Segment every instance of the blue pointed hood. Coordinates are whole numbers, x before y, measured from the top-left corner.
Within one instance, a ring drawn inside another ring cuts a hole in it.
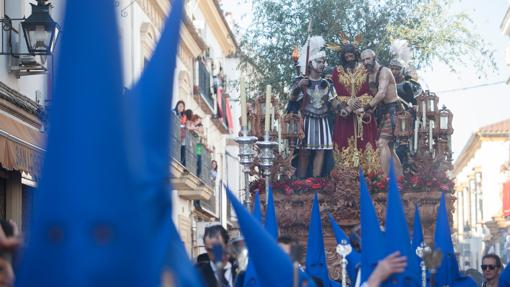
[[[330,280],[329,278],[324,246],[322,226],[319,203],[318,200],[318,195],[316,192],[315,195],[312,207],[308,233],[306,260],[306,271],[309,275],[319,277],[327,287],[328,285]]]
[[[255,193],[255,197],[253,206],[252,215],[260,222],[262,222],[261,203],[260,200],[260,195],[258,191]]]
[[[393,164],[392,162],[390,166],[387,204],[385,233],[387,242],[387,252],[392,253],[398,251],[408,259],[408,263],[404,272],[392,276],[394,280],[391,280],[391,286],[403,286],[420,285],[420,269],[417,269],[415,253],[411,249],[411,244],[408,226],[406,221],[404,209],[400,194]]]
[[[260,280],[260,286],[287,287],[292,287],[293,279],[293,266],[290,258],[283,250],[269,233],[265,229],[246,209],[238,200],[228,187],[226,187],[227,197],[235,211],[240,227],[242,233],[252,261]],[[304,274],[300,274],[300,282],[305,278]],[[311,282],[310,286],[316,286]]]
[[[361,261],[361,254],[352,248],[352,252],[347,256],[348,263],[347,268],[348,275],[351,281],[351,282],[355,282],[357,274],[357,269],[359,265],[360,267]],[[337,244],[340,244],[343,239],[350,245],[350,240],[341,228],[334,219],[332,215],[328,211],[328,216],[334,233]]]
[[[39,188],[34,195],[34,206],[28,241],[18,274],[17,286],[154,286],[159,285],[161,270],[155,270],[149,262],[159,261],[151,243],[154,223],[152,215],[147,213],[146,202],[142,201],[135,171],[128,158],[138,157],[140,151],[129,145],[129,132],[138,128],[127,124],[133,107],[129,105],[122,93],[122,76],[118,29],[114,1],[90,0],[86,1],[67,1],[63,25],[65,29],[58,51],[54,90],[49,117],[49,129],[47,146]]]
[[[272,186],[270,186],[268,194],[268,201],[266,207],[266,208],[265,229],[272,235],[275,240],[277,239],[279,235],[277,219],[274,203],[272,188]]]
[[[244,281],[242,286],[247,287],[255,287],[260,286],[258,276],[257,276],[254,264],[251,262],[250,258],[250,254],[248,254],[248,263],[244,277]],[[259,192],[256,192],[253,207],[252,214],[255,219],[257,219],[258,222],[262,222],[261,217],[262,219],[261,210],[260,196]]]
[[[461,276],[461,277],[455,280],[454,283],[453,287],[478,287],[478,285],[474,279],[472,277],[468,276]],[[503,285],[498,285],[498,287],[506,287]]]
[[[460,277],[457,259],[456,258],[451,237],[451,233],[448,218],[448,213],[446,207],[445,195],[443,193],[441,197],[435,229],[434,240],[434,249],[440,249],[442,253],[442,260],[440,265],[437,270],[435,277],[437,286],[443,286],[445,285],[454,286],[454,281]]]
[[[498,287],[510,287],[510,264],[507,264],[503,271],[500,274],[499,282]]]
[[[383,259],[387,255],[386,247],[386,243],[383,232],[381,230],[378,218],[370,195],[368,189],[363,172],[360,169],[360,195],[361,229],[361,253],[362,261],[361,282],[365,282],[375,268],[379,260]]]
[[[413,228],[413,229],[412,250],[416,250],[421,244],[424,241],[423,236],[422,226],[421,222],[420,213],[418,205],[415,205],[415,210]]]
[[[140,183],[143,187],[143,200],[150,204],[154,225],[152,232],[154,249],[161,257],[153,262],[155,269],[162,265],[173,271],[173,278],[177,286],[202,286],[190,260],[180,237],[171,218],[171,207],[168,176],[168,167],[170,163],[170,134],[161,131],[169,131],[171,116],[169,107],[172,101],[173,93],[173,87],[180,28],[182,20],[183,6],[183,0],[172,1],[172,9],[162,33],[157,46],[140,79],[129,94],[136,108],[131,119],[136,119],[135,123],[139,125],[139,135],[132,131],[133,142],[138,143],[142,152],[141,159],[135,163],[142,167],[137,173]]]

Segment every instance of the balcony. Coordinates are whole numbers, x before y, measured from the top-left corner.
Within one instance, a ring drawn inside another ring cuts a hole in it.
[[[171,138],[172,144],[171,158],[172,156],[171,170],[172,184],[174,188],[182,198],[189,200],[209,200],[214,194],[214,183],[211,177],[211,153],[204,147],[202,147],[202,157],[199,163],[197,153],[198,138],[190,132],[185,131],[185,137],[184,146],[181,145],[181,139],[180,122],[174,115],[171,122],[172,126]]]
[[[216,205],[217,203],[217,199],[215,195],[212,196],[212,197],[207,200],[197,200],[194,202],[195,208],[196,208],[201,211],[209,214],[215,217],[218,217]]]
[[[214,96],[211,89],[211,77],[209,72],[204,62],[197,60],[195,66],[196,64],[196,73],[198,77],[198,86],[194,86],[194,93],[193,91],[195,101],[198,103],[203,112],[209,114],[214,112]]]

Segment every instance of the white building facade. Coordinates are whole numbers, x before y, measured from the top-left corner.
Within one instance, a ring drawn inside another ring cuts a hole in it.
[[[37,5],[36,1],[22,0],[6,0],[0,2],[0,10],[2,21],[2,28],[0,64],[0,219],[12,219],[22,230],[26,229],[28,220],[27,216],[32,205],[31,201],[39,176],[39,168],[44,153],[45,131],[44,121],[47,104],[50,100],[51,89],[54,79],[48,76],[53,69],[54,59],[53,55],[39,56],[30,55],[21,23],[32,14],[32,8],[30,4]],[[48,1],[54,9],[50,9],[50,14],[57,23],[62,23],[61,15],[63,0]]]
[[[227,185],[235,192],[242,190],[241,169],[238,159],[238,145],[233,141],[239,130],[238,119],[240,115],[238,81],[241,73],[234,62],[238,63],[238,46],[232,33],[216,0],[190,0],[185,2],[185,14],[180,36],[180,44],[174,81],[173,103],[169,109],[173,109],[178,101],[184,101],[186,108],[202,118],[205,134],[200,165],[197,160],[196,151],[197,140],[192,136],[186,137],[185,151],[185,163],[181,160],[178,122],[173,117],[174,127],[172,138],[172,163],[170,169],[172,179],[173,219],[188,250],[193,257],[203,252],[201,235],[204,227],[218,221],[226,227],[233,225],[224,190],[223,184]],[[136,82],[143,71],[143,67],[150,58],[159,38],[160,32],[170,10],[171,0],[119,0],[118,5],[118,16],[123,51],[125,88],[129,89]],[[211,163],[214,159],[219,166],[214,182],[211,176]],[[201,166],[200,172],[197,165]]]
[[[457,199],[455,204],[454,223],[454,231],[457,244],[457,251],[460,257],[460,269],[467,269],[472,268],[479,269],[483,255],[487,253],[495,253],[501,256],[506,263],[509,257],[507,246],[510,244],[506,239],[508,234],[508,221],[505,217],[504,209],[505,201],[510,200],[504,196],[504,185],[509,179],[508,175],[503,168],[510,160],[510,119],[480,128],[473,134],[456,161],[454,167],[453,174],[455,178]]]

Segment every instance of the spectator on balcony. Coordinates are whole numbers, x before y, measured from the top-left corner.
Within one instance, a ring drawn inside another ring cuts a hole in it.
[[[205,140],[205,135],[204,128],[202,123],[202,119],[199,115],[195,114],[192,118],[189,128],[190,132],[192,132],[193,135],[197,137],[196,153],[197,159],[197,176],[201,176],[202,153],[204,146],[203,144]]]
[[[218,165],[216,160],[212,160],[211,164],[211,168],[210,177],[213,184],[216,182],[217,175]]]
[[[185,166],[186,166],[186,140],[188,135],[188,131],[191,121],[192,115],[193,117],[193,112],[189,109],[184,111],[180,121],[181,123],[181,135],[180,133],[181,139],[181,164]]]
[[[174,114],[180,119],[181,119],[183,115],[184,117],[185,105],[184,101],[180,100],[176,103],[176,104],[173,110]]]
[[[185,142],[186,128],[186,124],[187,118],[185,114],[185,105],[184,101],[180,100],[181,101],[178,101],[173,111],[174,113],[177,117],[180,123],[180,128],[179,132],[181,147],[181,151],[180,149],[181,156],[180,161],[182,165],[185,165]]]

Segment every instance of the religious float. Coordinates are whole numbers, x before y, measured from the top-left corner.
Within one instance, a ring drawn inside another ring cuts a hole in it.
[[[335,148],[325,154],[322,176],[313,178],[310,171],[306,177],[299,177],[297,172],[301,140],[303,136],[303,118],[300,113],[289,112],[288,103],[280,101],[268,85],[265,93],[247,100],[245,95],[241,95],[242,114],[241,123],[242,129],[237,140],[240,146],[240,159],[249,188],[243,199],[246,205],[251,206],[251,200],[258,191],[264,206],[268,184],[272,187],[279,226],[281,235],[290,235],[301,240],[302,246],[306,245],[311,208],[315,193],[318,194],[321,212],[326,252],[331,278],[336,279],[340,277],[340,260],[335,251],[337,244],[326,213],[330,212],[347,234],[355,233],[360,224],[359,169],[363,169],[380,221],[384,226],[386,199],[387,177],[382,166],[377,145],[368,143],[360,146],[363,134],[362,127],[367,121],[360,117],[345,117],[355,133],[349,134],[342,148],[335,144]],[[415,206],[419,206],[425,241],[430,245],[433,240],[433,231],[441,195],[445,193],[451,221],[454,199],[454,182],[448,175],[452,167],[451,137],[453,132],[451,111],[444,106],[439,109],[439,98],[433,91],[422,89],[410,76],[400,79],[395,75],[399,96],[412,85],[411,93],[412,103],[407,103],[401,99],[407,107],[396,113],[394,123],[395,147],[402,162],[402,172],[398,180],[408,224],[412,228]],[[356,97],[355,93],[358,89],[355,78],[343,79],[343,83],[353,86],[351,96]],[[299,72],[299,52],[294,50],[292,58]],[[334,77],[343,77],[338,73],[332,72]],[[244,93],[244,85],[241,80],[241,93]],[[331,131],[336,123],[331,119]],[[356,119],[363,123],[356,125]],[[337,90],[336,98],[341,98]],[[393,66],[399,64],[392,61]]]

